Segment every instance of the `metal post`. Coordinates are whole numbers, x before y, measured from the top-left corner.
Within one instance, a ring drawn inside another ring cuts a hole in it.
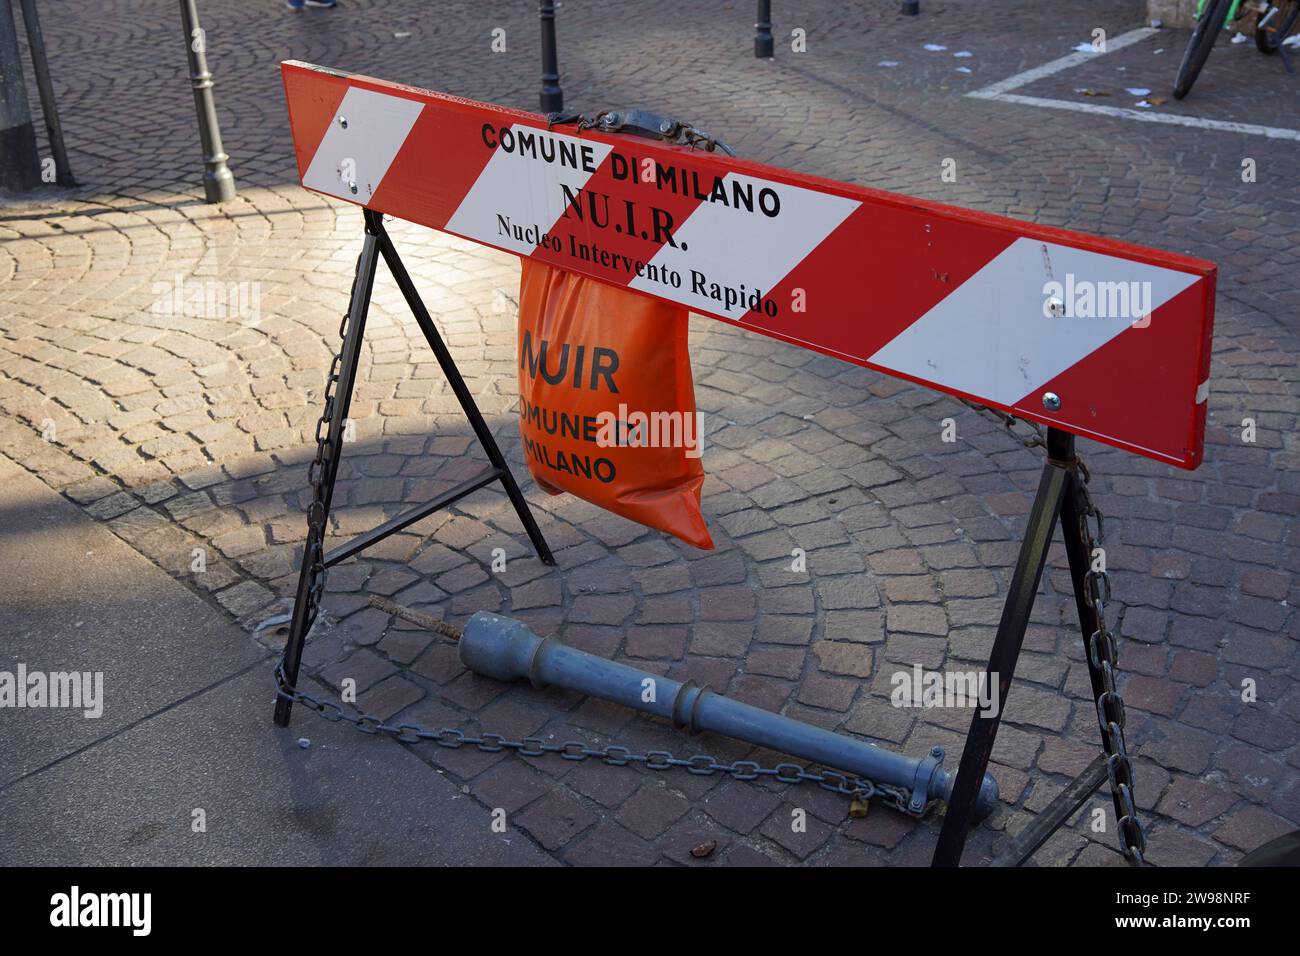
[[[1074,435],[1049,427],[1047,457],[987,667],[987,678],[998,682],[998,708],[995,715],[985,716],[982,710],[975,710],[958,769],[958,774],[932,861],[933,866],[958,866],[973,816],[975,801],[986,772],[1052,538],[1065,499],[1072,490],[1074,459]]]
[[[17,40],[16,27],[10,0],[0,0],[0,190],[24,191],[36,188],[40,183],[40,165]]]
[[[904,15],[914,16],[919,14],[919,0],[902,0],[900,12]]]
[[[44,43],[35,0],[20,0],[28,43],[52,156],[55,165],[56,183],[61,186],[72,187],[76,185],[67,155]]]
[[[563,111],[563,94],[559,84],[558,59],[556,44],[555,17],[555,4],[550,0],[539,0],[539,15],[541,30],[542,70],[540,100],[540,111],[545,114]]]
[[[236,193],[234,179],[227,165],[228,156],[223,150],[212,90],[214,83],[206,62],[206,38],[199,24],[195,0],[180,0],[181,16],[185,33],[188,61],[205,167],[204,182],[206,202],[217,203],[235,198]]]
[[[758,0],[757,9],[757,16],[755,42],[755,57],[760,58],[774,58],[774,40],[772,32],[771,15],[771,0]]]
[[[323,556],[324,540],[341,453],[343,429],[349,410],[378,259],[378,239],[371,227],[371,212],[366,210],[366,234],[356,270],[344,344],[342,348],[328,434],[329,452],[323,464],[319,542],[313,542],[312,537],[317,532],[310,527],[302,561],[291,624],[282,660],[285,680],[290,687],[296,687],[306,637],[313,623],[310,594],[317,575],[322,569],[316,567],[313,558],[313,544],[317,544]],[[281,727],[288,726],[293,702],[283,697],[277,697],[273,721]]]

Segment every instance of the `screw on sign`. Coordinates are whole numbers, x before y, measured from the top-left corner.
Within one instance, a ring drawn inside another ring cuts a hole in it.
[[[1110,781],[1122,849],[1129,862],[1143,863],[1146,839],[1136,815],[1117,674],[1117,641],[1105,622],[1110,580],[1089,565],[1102,536],[1102,520],[1087,491],[1088,471],[1075,452],[1076,434],[1189,470],[1199,465],[1203,450],[1216,267],[1207,261],[807,176],[673,144],[619,138],[612,128],[583,124],[568,133],[535,115],[291,61],[281,66],[303,186],[365,207],[367,239],[354,288],[365,288],[356,316],[364,321],[376,238],[453,384],[459,377],[383,230],[382,212],[688,308],[725,322],[946,392],[1013,425],[1027,419],[1035,434],[1015,437],[1047,454],[986,671],[999,675],[997,710],[974,711],[933,862],[958,865],[976,807],[1054,532],[1062,528],[1104,752],[1012,841],[1012,866],[1024,860],[1103,782]],[[279,723],[288,723],[288,704],[300,700],[371,733],[395,730],[372,716],[353,718],[294,689],[305,631],[300,608],[318,597],[313,574],[442,506],[437,503],[391,521],[318,561],[306,560],[280,680]],[[361,332],[348,325],[340,383],[346,383],[331,420],[347,405]],[[516,488],[511,497],[543,560],[550,556]],[[489,435],[479,435],[496,467],[485,480],[513,482]],[[323,438],[330,475],[313,499],[327,507],[337,449]],[[661,768],[658,753],[646,755],[646,766]]]

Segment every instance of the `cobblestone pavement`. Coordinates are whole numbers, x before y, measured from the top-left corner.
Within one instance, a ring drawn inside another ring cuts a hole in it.
[[[1208,257],[1220,266],[1207,462],[1191,474],[1083,442],[1109,535],[1138,790],[1155,864],[1225,864],[1299,823],[1300,521],[1295,142],[978,101],[962,94],[1063,55],[1101,26],[1113,37],[1142,24],[1141,3],[924,2],[921,18],[899,18],[890,2],[777,4],[778,58],[752,58],[752,3],[566,3],[558,37],[568,107],[642,105],[696,121],[754,160]],[[174,3],[41,4],[79,189],[0,206],[0,442],[8,453],[161,565],[250,625],[284,608],[302,547],[308,447],[362,229],[357,210],[303,191],[296,182],[276,63],[289,56],[512,105],[536,108],[536,25],[530,3],[343,2],[336,10],[289,14],[276,0],[200,3],[239,198],[217,210],[201,203],[199,150]],[[512,614],[575,645],[917,755],[940,743],[955,766],[969,714],[892,708],[889,676],[907,668],[978,668],[987,654],[1040,465],[1039,456],[946,397],[707,320],[692,320],[692,359],[708,432],[705,508],[718,550],[701,554],[571,498],[526,491],[558,556],[558,571],[536,562],[502,494],[485,490],[330,572],[327,619],[310,642],[306,664],[330,684],[355,677],[363,709],[399,719],[739,759],[746,750],[723,740],[681,738],[665,726],[578,696],[506,686],[466,673],[448,645],[367,605],[372,593],[458,621],[480,608]],[[566,864],[924,864],[939,824],[881,809],[849,821],[844,800],[822,791],[421,746],[420,757]],[[392,282],[381,269],[336,504],[337,540],[432,496],[480,467],[481,454]],[[1040,594],[992,763],[1004,803],[970,839],[967,861],[984,859],[1093,758],[1098,734],[1060,545]],[[517,474],[525,474],[514,421],[514,258],[395,222],[393,235]],[[1224,43],[1180,113],[1287,126],[1300,97],[1277,63]],[[1075,87],[1167,86],[1187,34],[1167,30],[1109,60],[1046,80],[1033,94],[1069,97]],[[1120,864],[1113,838],[1079,815],[1037,854],[1042,865]],[[943,444],[940,421],[956,418],[959,441]],[[205,293],[219,297],[200,311],[175,306]],[[790,52],[792,28],[805,29],[808,53]],[[791,809],[808,810],[806,832],[791,832]],[[940,181],[943,159],[957,160],[957,183]],[[494,27],[506,30],[507,52],[489,51]],[[506,573],[489,570],[496,547],[510,555]],[[807,572],[791,571],[792,549],[806,549]],[[688,851],[711,839],[718,848],[702,861]],[[1244,158],[1255,160],[1257,182],[1241,181]],[[355,747],[400,746],[358,737]]]

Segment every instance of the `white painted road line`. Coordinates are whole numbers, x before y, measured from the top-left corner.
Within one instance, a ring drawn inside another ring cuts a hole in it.
[[[1002,94],[1056,73],[1090,61],[1125,48],[1160,31],[1152,28],[1138,28],[1106,42],[1105,52],[1075,52],[1043,65],[1023,72],[966,95],[975,98],[998,99]]]
[[[1076,52],[966,94],[967,97],[1052,109],[1058,109],[1150,123],[1181,126],[1300,141],[1300,130],[1119,107],[1022,95],[1009,92],[1046,77],[1105,55],[1099,52]],[[1150,28],[1139,28],[1108,41],[1106,53],[1111,53],[1129,46],[1161,31]]]
[[[1218,120],[1118,107],[1026,96],[1015,94],[1006,94],[995,97],[999,101],[1041,107],[1104,115],[1143,122],[1185,126],[1300,141],[1300,130]]]

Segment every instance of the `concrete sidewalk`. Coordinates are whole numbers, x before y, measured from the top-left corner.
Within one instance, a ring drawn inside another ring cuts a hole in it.
[[[0,865],[339,864],[503,865],[553,862],[518,832],[493,834],[490,813],[396,742],[361,737],[346,727],[313,720],[303,711],[288,732],[271,725],[273,659],[221,613],[6,458],[0,457],[0,568],[0,633],[5,634],[0,670],[103,672],[103,715],[92,719],[73,709],[1,709],[0,721]],[[194,832],[199,809],[207,831]],[[310,735],[311,747],[299,748],[299,735]]]

